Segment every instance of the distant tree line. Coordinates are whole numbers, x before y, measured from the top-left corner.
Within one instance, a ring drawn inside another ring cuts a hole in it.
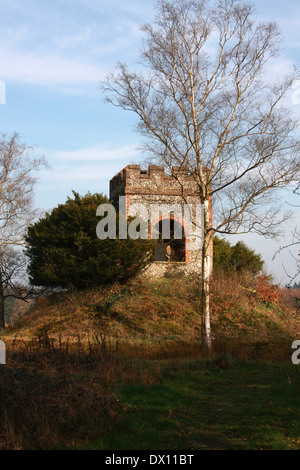
[[[222,269],[223,271],[240,273],[244,272],[248,272],[254,275],[258,275],[263,268],[264,262],[260,254],[255,253],[255,251],[247,246],[244,242],[238,241],[235,245],[231,245],[229,241],[215,236],[213,243],[213,263],[214,269]]]

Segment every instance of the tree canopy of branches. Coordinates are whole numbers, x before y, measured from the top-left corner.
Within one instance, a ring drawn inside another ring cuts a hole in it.
[[[275,259],[278,254],[283,251],[289,251],[290,257],[295,267],[295,271],[293,274],[290,269],[283,265],[286,275],[289,280],[287,287],[291,287],[296,280],[300,274],[300,229],[296,226],[291,234],[291,240],[285,245],[280,247],[274,254],[273,259]],[[297,195],[300,195],[300,185],[299,181],[296,187],[293,192]],[[298,252],[296,255],[291,252],[291,250],[297,248]],[[300,208],[300,205],[295,206]]]
[[[66,203],[59,205],[34,224],[29,226],[26,238],[26,254],[29,260],[28,270],[31,284],[37,286],[84,289],[90,287],[116,282],[122,282],[137,274],[139,270],[145,267],[150,260],[148,254],[151,244],[150,240],[139,240],[101,239],[96,237],[96,227],[100,220],[96,213],[98,206],[109,203],[106,197],[101,194],[89,194],[81,196],[74,191],[73,198],[69,197]]]
[[[283,99],[293,83],[294,75],[272,83],[264,80],[265,65],[278,54],[281,37],[278,26],[274,23],[256,23],[253,5],[241,0],[221,0],[214,2],[203,0],[159,0],[156,5],[156,16],[153,22],[142,25],[145,38],[141,52],[138,72],[130,71],[126,63],[119,63],[115,71],[108,75],[102,86],[106,101],[136,114],[138,118],[137,129],[143,138],[144,148],[154,160],[165,166],[184,187],[184,181],[180,180],[180,171],[173,172],[173,167],[185,168],[193,175],[199,190],[199,201],[204,205],[204,241],[202,251],[202,343],[205,350],[212,351],[209,305],[209,289],[211,268],[210,247],[214,233],[243,233],[251,231],[272,237],[285,216],[280,212],[278,202],[278,191],[294,180],[299,172],[299,143],[292,137],[297,123],[283,103]],[[211,196],[213,203],[213,225],[211,226],[209,216],[209,200]]]
[[[36,217],[37,211],[33,209],[33,191],[36,179],[33,173],[46,163],[43,157],[36,158],[32,157],[33,149],[20,142],[18,134],[9,137],[3,133],[0,137],[0,328],[5,327],[4,304],[4,300],[7,295],[26,300],[28,293],[15,282],[18,277],[20,282],[20,270],[24,271],[24,258],[21,253],[16,251],[13,247],[20,246],[24,243],[24,235],[28,225]]]

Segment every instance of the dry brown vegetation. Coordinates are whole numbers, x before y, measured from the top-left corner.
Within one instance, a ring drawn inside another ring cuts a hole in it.
[[[188,359],[201,360],[199,343],[200,333],[199,292],[196,280],[175,277],[158,280],[137,280],[125,285],[117,285],[80,292],[74,291],[39,299],[26,314],[1,335],[7,346],[7,366],[0,366],[0,449],[39,449],[73,447],[93,440],[116,422],[126,407],[117,398],[113,390],[116,385],[134,383],[151,384],[161,382],[167,362],[169,371],[183,366]],[[268,279],[237,278],[215,273],[212,285],[212,323],[214,338],[214,356],[211,360],[225,368],[231,360],[245,361],[252,359],[290,360],[291,342],[299,337],[299,310],[292,301],[289,292],[272,285]]]
[[[45,330],[54,343],[77,343],[79,335],[81,341],[86,343],[94,341],[95,337],[102,337],[115,344],[138,345],[142,347],[159,345],[176,342],[187,343],[199,342],[201,323],[199,308],[200,304],[199,282],[183,277],[174,277],[157,280],[137,280],[124,285],[115,285],[84,291],[75,291],[53,295],[48,298],[40,298],[28,312],[11,327],[5,340],[16,343],[38,339]],[[296,338],[299,333],[299,309],[290,290],[282,289],[274,285],[266,275],[260,277],[225,275],[221,273],[215,273],[212,283],[212,326],[214,338],[220,341],[233,340],[253,343],[267,341],[289,341]]]

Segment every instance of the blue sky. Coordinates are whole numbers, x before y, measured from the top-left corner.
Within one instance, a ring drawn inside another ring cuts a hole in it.
[[[139,26],[154,17],[154,2],[150,0],[128,0],[124,2],[108,0],[0,0],[0,78],[6,87],[6,104],[0,104],[0,131],[9,134],[17,131],[24,142],[35,147],[37,152],[46,156],[50,169],[41,171],[36,189],[36,206],[47,211],[66,200],[72,189],[84,195],[87,191],[108,193],[108,182],[111,177],[129,163],[138,162],[141,158],[138,148],[139,137],[134,130],[135,119],[133,115],[103,103],[99,87],[100,82],[119,60],[123,60],[134,66],[140,48],[142,37]],[[294,64],[300,66],[300,9],[299,0],[280,1],[276,0],[254,0],[258,20],[277,20],[283,34],[282,52],[279,59],[271,64],[266,72],[273,77],[291,71]],[[264,256],[270,271],[274,273],[279,281],[284,280],[283,262],[288,270],[292,269],[292,261],[287,254],[271,262],[274,251],[284,240],[272,242],[253,236],[232,238],[232,242],[242,238]],[[291,112],[299,115],[300,99],[292,100],[290,95]],[[285,229],[287,242],[297,219]],[[299,95],[296,88],[293,96]]]

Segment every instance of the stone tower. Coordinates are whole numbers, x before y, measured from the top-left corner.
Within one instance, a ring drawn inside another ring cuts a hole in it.
[[[158,238],[155,251],[154,261],[147,270],[147,274],[156,277],[161,276],[171,271],[183,271],[187,274],[201,273],[201,255],[202,237],[199,238],[199,218],[201,214],[201,208],[198,187],[192,175],[187,171],[179,173],[179,167],[172,168],[173,173],[179,175],[178,180],[173,176],[165,173],[163,166],[149,166],[148,170],[141,170],[140,165],[128,165],[110,180],[110,199],[118,210],[120,197],[121,195],[126,202],[126,216],[137,216],[136,209],[143,205],[144,212],[139,214],[144,220],[148,217],[148,238]],[[188,220],[193,222],[188,224]]]

